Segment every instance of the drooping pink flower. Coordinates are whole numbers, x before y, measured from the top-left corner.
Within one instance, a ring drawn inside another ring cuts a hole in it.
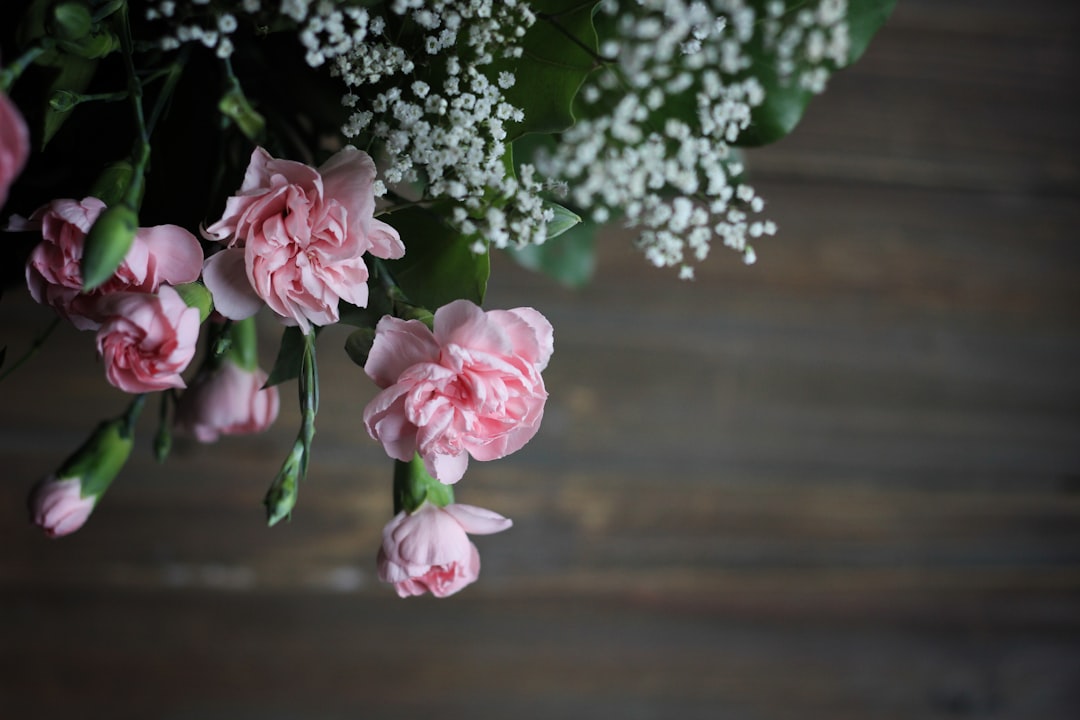
[[[461,299],[436,310],[432,331],[418,320],[406,321],[387,316],[380,320],[364,371],[383,389],[364,409],[364,422],[368,431],[394,459],[409,461],[418,452],[429,474],[446,484],[457,482],[465,472],[469,456],[481,461],[500,458],[521,448],[537,433],[547,396],[541,374],[553,352],[553,332],[550,323],[534,308],[521,308],[485,312],[473,303]]]
[[[187,367],[195,353],[200,321],[199,310],[188,306],[173,288],[162,285],[156,294],[123,292],[105,296],[100,303],[104,318],[97,334],[98,351],[104,361],[107,379],[113,386],[130,393],[139,393],[186,387],[180,373]]]
[[[37,483],[31,493],[29,504],[32,522],[39,527],[50,537],[60,537],[74,532],[83,526],[93,509],[97,500],[96,496],[83,497],[81,479],[77,477],[60,479],[54,476],[48,476]]]
[[[262,388],[269,376],[259,368],[249,372],[226,358],[216,369],[198,375],[179,399],[176,411],[176,424],[204,443],[217,441],[219,435],[252,434],[264,431],[273,423],[279,412],[280,399],[277,387]]]
[[[22,115],[4,92],[0,91],[0,208],[4,207],[10,187],[24,168],[30,153],[30,138],[28,128]]]
[[[34,249],[27,263],[26,276],[29,291],[36,301],[53,307],[79,329],[97,329],[102,321],[101,298],[114,293],[128,291],[153,293],[163,284],[179,284],[192,282],[198,278],[202,268],[203,254],[199,242],[191,233],[174,224],[140,228],[125,258],[110,279],[89,293],[82,294],[82,277],[80,267],[86,235],[106,205],[98,198],[88,197],[82,200],[58,199],[38,209],[27,219],[14,217],[7,228],[13,230],[40,230],[43,240]]]
[[[457,592],[477,579],[480,567],[479,552],[466,534],[491,534],[510,528],[513,521],[489,510],[469,505],[455,504],[439,507],[426,501],[412,513],[401,512],[390,521],[384,529],[377,561],[379,579],[393,584],[400,598],[430,593],[441,598]]]
[[[368,270],[361,256],[366,252],[381,258],[400,258],[405,252],[396,229],[373,217],[375,165],[368,154],[347,145],[317,170],[298,162],[274,158],[259,147],[253,153],[238,195],[229,198],[222,217],[203,231],[208,238],[226,243],[226,249],[207,259],[203,279],[213,295],[217,309],[232,320],[253,316],[263,303],[288,322],[297,324],[306,334],[312,325],[326,326],[337,321],[339,300],[359,306],[366,306]]]

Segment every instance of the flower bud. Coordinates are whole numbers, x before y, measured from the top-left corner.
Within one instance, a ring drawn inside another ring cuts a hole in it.
[[[84,524],[94,507],[126,462],[131,452],[133,441],[130,425],[134,420],[129,417],[123,417],[100,424],[86,442],[67,459],[56,473],[39,481],[32,490],[29,503],[32,522],[43,529],[49,537],[59,537],[75,531]]]
[[[63,51],[82,58],[93,59],[101,58],[118,49],[120,45],[118,38],[110,31],[96,27],[90,10],[86,3],[75,0],[70,0],[54,5],[45,28]]]
[[[258,143],[262,142],[265,126],[265,120],[251,105],[249,101],[237,85],[228,91],[221,99],[218,106],[219,111],[234,122],[244,135],[253,142]]]
[[[40,481],[33,489],[29,502],[32,522],[43,530],[48,537],[61,537],[77,530],[86,522],[96,503],[96,497],[83,497],[80,478],[58,479],[54,476],[49,476]]]
[[[85,3],[73,0],[56,4],[52,9],[52,16],[48,23],[48,30],[58,41],[77,42],[89,35],[93,24],[93,19],[89,8]]]
[[[97,219],[86,236],[81,266],[84,292],[92,290],[110,278],[125,257],[133,242],[138,229],[139,219],[134,209],[123,202],[107,208]]]
[[[135,171],[133,164],[128,160],[112,162],[98,176],[91,187],[89,195],[98,198],[108,206],[114,205],[122,201],[132,183]]]
[[[200,315],[200,323],[205,322],[213,308],[212,298],[205,286],[198,282],[193,282],[174,286],[174,290],[178,293],[188,307],[198,308]]]

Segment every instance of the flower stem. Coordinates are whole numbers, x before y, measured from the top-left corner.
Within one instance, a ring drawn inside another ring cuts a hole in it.
[[[14,372],[38,352],[48,338],[58,325],[61,317],[57,316],[50,323],[46,328],[35,337],[29,349],[19,358],[0,373],[0,381],[2,381]]]

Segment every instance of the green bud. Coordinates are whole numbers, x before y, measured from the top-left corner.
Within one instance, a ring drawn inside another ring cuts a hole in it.
[[[233,86],[221,99],[218,106],[220,112],[234,122],[249,140],[257,143],[261,142],[265,127],[265,120],[251,105],[249,101],[238,86]]]
[[[212,351],[213,357],[220,358],[224,356],[230,349],[232,345],[232,338],[227,335],[221,335],[215,342]]]
[[[88,36],[76,42],[62,41],[57,43],[58,47],[73,55],[87,59],[98,59],[104,57],[117,50],[121,47],[119,39],[116,35],[108,31],[101,31]]]
[[[210,293],[200,282],[193,282],[174,286],[174,288],[187,305],[190,307],[198,308],[200,312],[200,323],[206,320],[213,308],[213,301]]]
[[[305,469],[304,465],[305,447],[302,439],[298,438],[274,480],[264,499],[264,505],[266,509],[268,525],[272,526],[290,515],[297,501],[298,484]]]
[[[89,194],[100,199],[108,206],[115,205],[124,199],[134,177],[134,166],[129,160],[112,162],[100,173],[91,188]]]
[[[124,259],[132,244],[139,225],[138,214],[124,202],[107,208],[97,219],[85,239],[84,252],[81,264],[84,292],[94,289],[110,278]]]
[[[104,493],[127,461],[133,447],[133,436],[129,431],[127,418],[118,418],[113,420],[102,422],[85,442],[69,457],[65,460],[56,474],[56,478],[81,478],[81,496],[86,497],[98,497]]]
[[[57,47],[65,53],[87,59],[95,59],[103,57],[118,49],[120,45],[118,37],[107,29],[99,28],[87,4],[76,0],[69,0],[54,5],[45,24],[45,30],[55,41]]]
[[[49,107],[58,112],[68,112],[78,105],[81,99],[81,95],[65,90],[56,90],[49,99]]]
[[[49,32],[59,41],[75,42],[81,40],[89,35],[93,24],[93,19],[89,8],[84,3],[72,0],[53,5],[48,27]]]

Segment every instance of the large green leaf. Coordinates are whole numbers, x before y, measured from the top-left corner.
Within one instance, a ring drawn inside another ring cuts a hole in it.
[[[435,208],[412,207],[395,212],[384,219],[398,231],[406,247],[404,258],[384,262],[394,280],[410,302],[432,311],[456,299],[467,299],[479,304],[483,301],[490,272],[490,259],[488,253],[476,253],[471,249],[477,238],[463,235],[445,222],[450,210],[441,204]]]
[[[511,138],[534,132],[550,133],[563,131],[574,123],[571,107],[574,98],[588,74],[594,69],[597,46],[597,37],[592,22],[593,8],[597,3],[579,0],[536,0],[529,5],[538,17],[522,40],[523,53],[520,58],[498,60],[490,66],[494,74],[506,70],[514,73],[517,82],[504,92],[509,101],[524,111],[524,121],[507,128]]]

